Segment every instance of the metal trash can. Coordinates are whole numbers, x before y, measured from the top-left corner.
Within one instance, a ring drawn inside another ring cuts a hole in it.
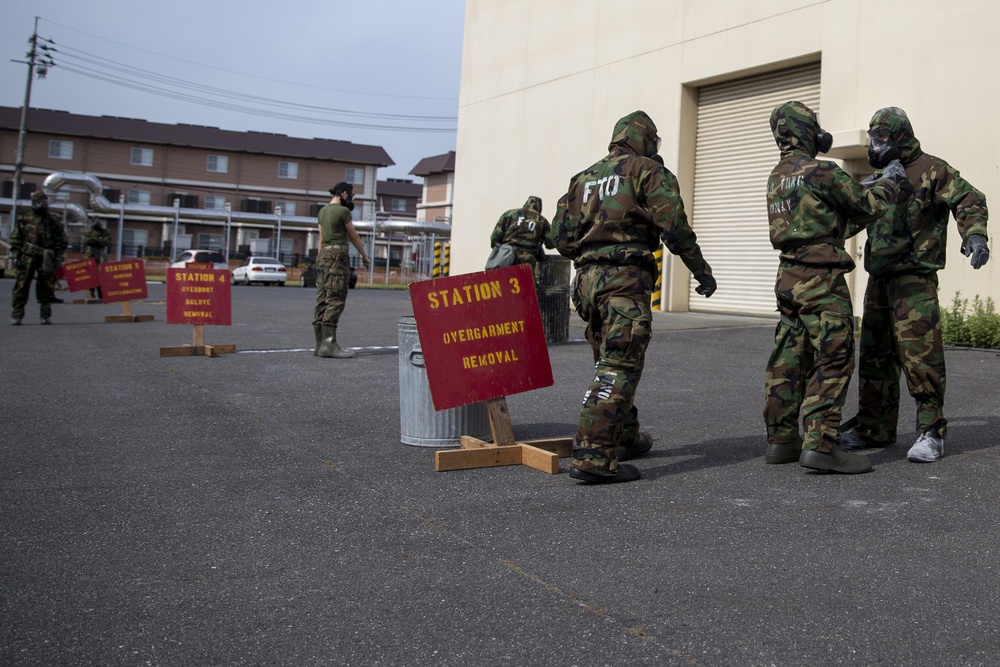
[[[537,293],[546,343],[566,343],[569,338],[570,308],[570,283],[571,261],[559,255],[546,255],[545,260],[539,263],[540,275]]]
[[[466,435],[489,441],[493,440],[486,405],[482,402],[435,412],[431,395],[414,316],[401,316],[398,320],[400,412],[401,442],[410,445],[428,447],[451,447],[459,445],[461,436]]]

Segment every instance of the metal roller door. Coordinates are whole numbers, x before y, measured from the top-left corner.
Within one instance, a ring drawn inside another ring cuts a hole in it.
[[[777,252],[770,246],[766,206],[766,181],[780,156],[768,123],[774,106],[797,99],[819,113],[820,64],[810,65],[704,87],[699,90],[693,199],[690,219],[704,253],[719,284],[717,292],[708,300],[693,292],[698,283],[691,280],[690,310],[757,314],[775,312],[774,282],[777,266]]]

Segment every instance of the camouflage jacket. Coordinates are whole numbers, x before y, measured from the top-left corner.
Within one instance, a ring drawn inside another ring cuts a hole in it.
[[[676,178],[666,169],[648,156],[656,153],[656,129],[651,119],[641,110],[619,119],[615,128],[607,157],[571,178],[567,193],[560,198],[550,234],[554,246],[563,256],[573,259],[577,268],[590,264],[636,265],[655,270],[654,250],[658,249],[661,239],[671,253],[678,255],[694,276],[711,275],[711,269],[704,259],[695,234],[688,223]]]
[[[100,261],[103,259],[105,251],[110,246],[110,236],[107,230],[102,228],[101,230],[91,228],[84,236],[84,248],[83,257],[92,257]]]
[[[27,214],[19,215],[17,224],[10,234],[9,240],[12,251],[20,254],[25,257],[42,257],[45,250],[52,250],[54,262],[62,264],[69,244],[62,223],[49,213],[40,215],[31,209]]]
[[[490,244],[492,248],[504,243],[533,252],[539,252],[543,244],[547,247],[553,247],[549,238],[550,222],[541,214],[542,208],[542,200],[536,196],[530,196],[522,208],[509,210],[500,217],[490,237]]]
[[[870,128],[885,127],[890,131],[893,143],[900,149],[907,176],[914,189],[913,198],[897,214],[871,226],[868,231],[869,238],[865,248],[865,269],[875,275],[902,273],[933,273],[945,267],[947,228],[950,214],[954,214],[963,243],[973,234],[987,236],[988,210],[984,194],[961,177],[958,171],[941,159],[923,152],[905,113],[896,106],[877,111],[870,123]]]
[[[881,179],[869,189],[862,185],[831,161],[817,159],[816,131],[820,128],[815,114],[800,102],[789,102],[775,108],[771,116],[771,128],[780,151],[780,158],[769,177],[767,187],[768,216],[771,245],[779,251],[782,259],[806,264],[854,269],[855,263],[844,247],[844,240],[888,212],[900,189],[894,181]]]

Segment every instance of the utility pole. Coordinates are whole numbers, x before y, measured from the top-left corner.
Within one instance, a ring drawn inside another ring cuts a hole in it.
[[[21,176],[24,165],[24,149],[27,130],[27,122],[33,78],[38,67],[38,78],[45,78],[49,67],[55,65],[49,53],[55,51],[47,44],[38,45],[38,24],[39,18],[36,15],[33,34],[29,40],[30,48],[26,55],[27,61],[12,60],[12,61],[28,65],[28,71],[25,94],[21,115],[14,173],[13,178],[11,219],[12,229],[17,225],[17,201],[20,194],[21,184]]]

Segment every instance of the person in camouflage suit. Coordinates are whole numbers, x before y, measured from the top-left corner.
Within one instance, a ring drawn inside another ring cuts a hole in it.
[[[923,152],[905,112],[896,106],[878,110],[870,120],[870,156],[879,143],[890,142],[899,149],[906,174],[916,193],[892,223],[872,226],[863,256],[869,277],[866,289],[859,356],[859,405],[855,429],[844,434],[844,448],[851,449],[895,444],[900,395],[899,384],[901,369],[917,408],[917,439],[906,455],[911,462],[933,462],[943,456],[947,425],[943,410],[946,380],[939,302],[937,272],[945,266],[947,228],[950,215],[954,214],[962,240],[962,250],[976,270],[988,262],[987,229],[988,212],[985,197],[944,160]]]
[[[30,293],[32,279],[36,284],[36,298],[40,307],[41,324],[51,324],[52,304],[55,300],[54,287],[58,268],[63,262],[68,243],[63,224],[49,213],[47,195],[41,190],[33,192],[31,197],[32,207],[30,213],[18,217],[17,223],[10,235],[11,254],[16,268],[16,275],[12,301],[12,325],[20,325],[24,317],[25,309]]]
[[[572,298],[577,313],[587,323],[586,334],[595,362],[595,377],[584,396],[575,441],[570,476],[587,483],[628,482],[641,477],[637,467],[621,462],[645,454],[654,443],[650,435],[639,430],[638,412],[632,402],[643,370],[645,352],[651,336],[651,294],[657,265],[653,253],[662,241],[680,258],[700,283],[695,291],[709,298],[717,284],[689,225],[675,177],[655,160],[659,139],[655,125],[646,113],[638,110],[618,120],[605,158],[571,178],[567,193],[560,198],[549,235],[559,253],[573,260],[576,272]]]
[[[892,201],[906,196],[902,167],[897,161],[886,168],[885,175],[868,190],[831,161],[815,159],[818,152],[829,151],[833,139],[820,127],[816,114],[803,103],[792,100],[773,109],[769,123],[781,154],[766,187],[771,245],[780,252],[775,291],[780,319],[775,331],[775,345],[766,366],[764,419],[769,443],[764,461],[771,464],[798,462],[806,468],[843,473],[863,473],[872,469],[867,458],[842,450],[840,434],[841,413],[854,365],[854,322],[849,290],[844,276],[856,267],[843,240],[888,212]],[[805,435],[799,432],[800,411]]]
[[[84,246],[83,256],[86,258],[93,258],[98,266],[106,260],[107,250],[110,245],[110,235],[107,229],[103,227],[100,220],[96,220],[84,236],[83,242]],[[101,287],[90,288],[90,295],[93,297],[101,298]]]
[[[351,213],[354,207],[353,198],[353,186],[346,182],[340,182],[330,190],[332,197],[330,202],[320,210],[318,216],[320,251],[316,261],[317,285],[317,296],[313,322],[316,344],[314,355],[326,358],[354,358],[355,352],[341,348],[337,342],[336,333],[340,318],[343,312],[349,287],[350,271],[348,240],[352,243],[359,252],[366,267],[370,265],[370,260],[362,242],[353,225]]]
[[[542,199],[536,196],[529,196],[522,208],[508,210],[500,217],[490,237],[491,249],[501,244],[508,244],[514,249],[514,264],[530,264],[535,272],[539,260],[544,258],[543,246],[553,248],[552,243],[549,237],[550,223],[542,214]]]

